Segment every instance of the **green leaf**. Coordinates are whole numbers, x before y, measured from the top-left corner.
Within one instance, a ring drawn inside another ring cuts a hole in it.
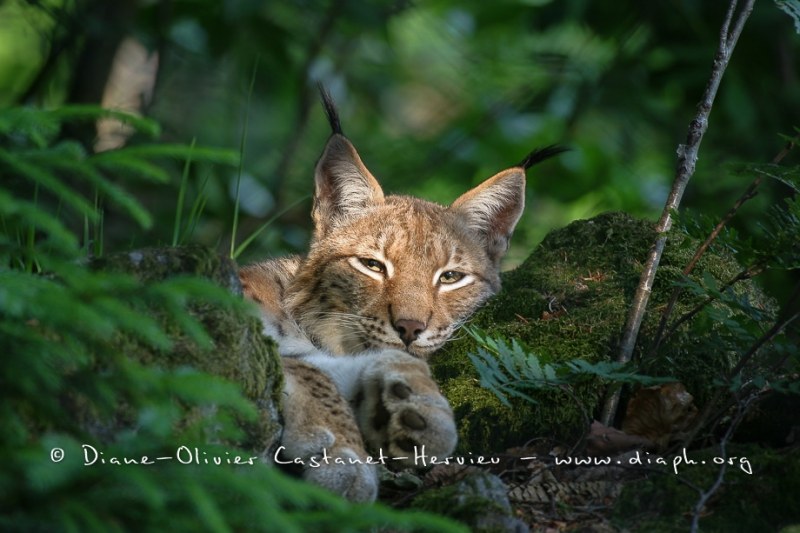
[[[735,174],[750,174],[756,176],[761,176],[778,181],[790,187],[796,192],[800,192],[800,166],[785,166],[769,163],[766,164],[762,163],[736,163],[727,165]]]

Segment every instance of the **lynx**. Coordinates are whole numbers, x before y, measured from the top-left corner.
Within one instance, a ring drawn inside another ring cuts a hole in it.
[[[273,259],[241,268],[240,276],[245,294],[260,306],[265,334],[278,341],[285,377],[283,410],[284,430],[276,462],[300,465],[303,477],[355,501],[374,501],[378,491],[377,463],[393,467],[414,467],[416,453],[442,457],[452,453],[458,440],[453,413],[432,378],[426,361],[485,300],[500,288],[499,265],[524,205],[525,169],[563,150],[555,146],[532,152],[522,163],[499,173],[464,194],[447,207],[413,197],[386,195],[343,132],[331,97],[321,87],[322,101],[333,132],[315,168],[315,193],[312,212],[314,230],[307,256]]]

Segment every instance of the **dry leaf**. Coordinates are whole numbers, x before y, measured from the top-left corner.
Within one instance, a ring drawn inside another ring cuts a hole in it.
[[[639,389],[628,404],[622,427],[624,432],[633,435],[639,435],[653,441],[661,449],[665,448],[671,441],[677,438],[687,429],[697,414],[697,410],[693,402],[693,397],[681,383],[676,382],[657,386]]]
[[[616,454],[634,449],[643,449],[648,450],[655,449],[655,445],[652,441],[645,437],[637,435],[630,435],[617,429],[606,426],[595,420],[591,426],[586,445],[586,454],[592,456],[612,456]]]

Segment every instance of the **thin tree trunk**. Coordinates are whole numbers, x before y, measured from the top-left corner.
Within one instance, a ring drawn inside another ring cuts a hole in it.
[[[672,224],[671,212],[679,207],[685,189],[695,170],[699,147],[708,125],[708,119],[722,78],[743,27],[752,10],[755,0],[746,0],[734,22],[738,1],[731,0],[721,28],[719,45],[713,64],[711,75],[704,94],[698,106],[697,114],[689,126],[686,143],[678,146],[678,167],[672,188],[656,227],[658,237],[648,253],[647,261],[634,297],[625,326],[616,361],[626,363],[631,360],[641,324],[644,316],[654,280],[666,242],[667,234]],[[609,389],[600,420],[607,425],[611,425],[616,414],[621,388],[616,387]]]
[[[699,246],[694,255],[682,272],[683,276],[688,276],[696,266],[700,259],[719,235],[725,226],[735,215],[743,204],[756,196],[758,187],[764,179],[763,175],[755,178],[754,180],[724,216],[717,224],[705,241]],[[662,314],[657,333],[649,350],[647,357],[654,357],[658,350],[662,341],[669,334],[665,334],[669,319],[679,298],[683,292],[683,287],[676,287],[673,291],[669,301]],[[800,137],[796,137],[785,145],[783,149],[773,158],[772,163],[776,165],[780,163],[796,144]],[[669,329],[674,330],[675,325]]]

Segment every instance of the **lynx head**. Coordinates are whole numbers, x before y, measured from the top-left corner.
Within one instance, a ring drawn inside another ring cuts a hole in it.
[[[292,316],[317,345],[334,353],[355,353],[374,348],[398,348],[418,357],[426,357],[439,348],[482,303],[500,288],[499,265],[524,206],[525,170],[535,163],[561,152],[563,148],[551,147],[533,152],[519,165],[500,172],[461,196],[448,207],[408,196],[385,195],[378,182],[364,164],[355,148],[342,133],[334,106],[326,93],[322,91],[324,103],[333,131],[315,169],[315,193],[313,209],[314,232],[309,253],[293,281],[288,303]]]

